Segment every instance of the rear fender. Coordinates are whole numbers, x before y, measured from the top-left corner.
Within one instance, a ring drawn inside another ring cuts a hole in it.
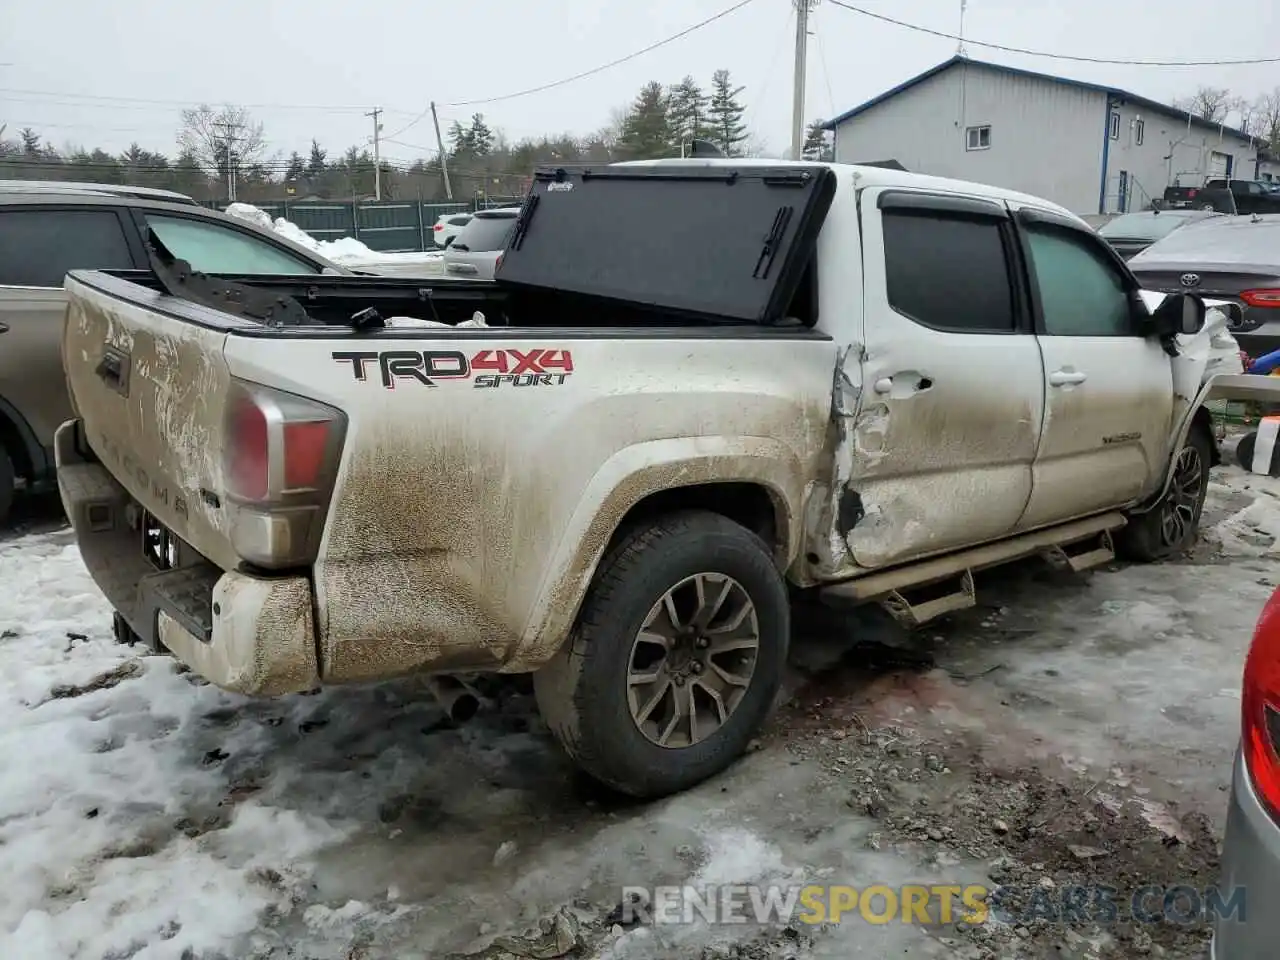
[[[648,441],[620,449],[595,472],[553,554],[523,632],[517,657],[504,665],[504,672],[532,670],[552,657],[567,635],[604,552],[626,514],[649,495],[682,487],[719,482],[755,483],[767,490],[774,505],[776,529],[775,558],[780,569],[787,569],[800,550],[801,526],[797,521],[805,493],[805,475],[800,458],[781,441],[762,437],[697,437]]]
[[[1157,495],[1143,507],[1135,512],[1141,513],[1150,510],[1164,497],[1172,480],[1174,462],[1193,426],[1199,411],[1206,409],[1208,403],[1217,400],[1241,400],[1259,403],[1280,405],[1280,377],[1269,377],[1241,374],[1224,374],[1211,377],[1201,388],[1195,400],[1186,411],[1170,446],[1170,453],[1164,469],[1164,476]]]

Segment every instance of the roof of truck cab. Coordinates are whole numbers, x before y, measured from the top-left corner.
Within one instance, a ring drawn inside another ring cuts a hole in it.
[[[883,167],[836,163],[820,163],[809,161],[792,161],[755,158],[702,158],[628,161],[616,166],[647,166],[670,165],[699,166],[720,166],[746,168],[759,167],[777,168],[791,166],[809,167],[826,165],[840,177],[856,178],[857,187],[902,187],[950,193],[960,193],[997,200],[1032,205],[1040,209],[1053,212],[1084,224],[1083,220],[1063,207],[1043,198],[986,184],[927,175]]]

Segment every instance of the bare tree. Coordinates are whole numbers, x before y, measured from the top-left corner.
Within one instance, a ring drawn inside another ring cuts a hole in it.
[[[1250,132],[1266,143],[1272,152],[1280,151],[1280,87],[1276,87],[1271,92],[1263,94],[1253,103]]]
[[[1239,105],[1239,99],[1234,97],[1228,89],[1202,86],[1190,97],[1174,101],[1174,106],[1212,123],[1224,122],[1231,111]]]
[[[246,168],[262,159],[267,148],[262,123],[256,122],[246,108],[230,105],[216,108],[203,104],[196,108],[183,110],[177,141],[182,152],[194,157],[205,170],[221,177],[226,175],[228,163],[228,152],[238,168]]]

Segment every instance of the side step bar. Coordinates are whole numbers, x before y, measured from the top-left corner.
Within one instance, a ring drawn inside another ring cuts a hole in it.
[[[1108,563],[1116,557],[1111,532],[1125,526],[1126,520],[1121,513],[1108,513],[908,565],[821,588],[821,596],[846,604],[878,602],[897,620],[907,626],[917,626],[943,614],[976,606],[973,572],[1038,554],[1056,568],[1079,572]],[[909,598],[926,587],[933,587],[924,597]]]

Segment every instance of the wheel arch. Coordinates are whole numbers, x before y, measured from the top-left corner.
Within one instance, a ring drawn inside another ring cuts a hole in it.
[[[30,481],[42,478],[50,470],[52,465],[44,448],[39,442],[31,426],[12,403],[0,395],[0,448],[7,452],[13,464],[16,475]]]
[[[1163,467],[1163,476],[1153,495],[1140,507],[1131,512],[1143,513],[1153,509],[1164,497],[1172,480],[1174,463],[1192,429],[1204,429],[1209,440],[1211,452],[1211,466],[1222,463],[1221,455],[1212,426],[1212,417],[1207,405],[1211,401],[1222,399],[1234,399],[1265,403],[1280,403],[1280,379],[1243,374],[1222,374],[1210,378],[1202,386],[1193,403],[1189,405],[1172,437]]]
[[[679,510],[706,509],[739,523],[767,541],[779,570],[787,570],[800,548],[804,473],[800,460],[788,446],[773,438],[682,438],[641,443],[619,451],[596,472],[552,555],[514,657],[505,664],[505,671],[520,672],[534,669],[551,658],[566,638],[603,557],[622,533],[643,520]]]

